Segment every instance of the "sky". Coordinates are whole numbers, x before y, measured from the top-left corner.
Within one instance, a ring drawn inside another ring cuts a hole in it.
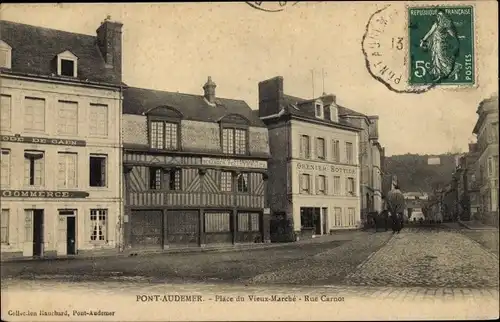
[[[472,130],[477,119],[476,111],[480,101],[498,91],[498,14],[496,1],[476,1],[476,47],[478,75],[478,87],[456,90],[434,89],[423,94],[396,94],[368,74],[361,48],[361,40],[371,14],[384,6],[380,3],[360,2],[301,2],[281,12],[271,13],[257,10],[244,3],[188,3],[70,4],[1,4],[0,19],[73,32],[94,35],[101,22],[109,15],[111,20],[123,22],[123,81],[131,86],[202,95],[202,85],[210,75],[217,85],[216,96],[226,98],[243,99],[254,109],[258,109],[258,83],[271,77],[283,76],[285,94],[312,99],[314,78],[314,97],[324,92],[335,94],[339,104],[362,113],[379,116],[379,141],[386,149],[386,155],[413,153],[426,154],[437,154],[449,152],[466,152],[468,143],[473,139]]]

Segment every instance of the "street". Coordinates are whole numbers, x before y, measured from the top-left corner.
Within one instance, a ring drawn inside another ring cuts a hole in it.
[[[332,314],[341,319],[385,319],[394,306],[399,318],[437,318],[448,319],[469,317],[492,318],[498,315],[498,232],[426,227],[422,228],[406,228],[394,235],[390,232],[349,232],[315,241],[280,245],[273,248],[221,253],[159,254],[132,257],[71,260],[31,261],[2,263],[2,304],[9,308],[12,320],[22,319],[16,309],[20,303],[30,303],[29,308],[73,308],[74,319],[85,319],[78,312],[88,307],[115,312],[114,319],[139,320],[147,316],[148,320],[169,319],[186,320],[199,319],[201,312],[214,318],[227,319],[227,311],[234,307],[234,319],[251,316],[255,319],[295,318],[313,305],[321,305],[320,310],[315,310],[317,319],[329,319]],[[271,303],[275,305],[287,305],[285,310],[260,310],[265,301],[277,301],[276,297],[292,303]],[[172,303],[174,294],[200,298],[197,304],[181,302]],[[57,297],[58,306],[43,302]],[[164,295],[170,295],[169,303],[161,303]],[[159,310],[152,317],[153,307]],[[133,312],[126,311],[128,307],[135,308]],[[425,303],[426,312],[420,311]],[[387,309],[378,312],[382,306]],[[359,311],[360,304],[365,310]]]

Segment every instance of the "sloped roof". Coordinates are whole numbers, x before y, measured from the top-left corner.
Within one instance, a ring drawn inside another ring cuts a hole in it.
[[[116,75],[112,68],[105,68],[105,63],[97,44],[97,37],[93,36],[57,30],[2,20],[0,23],[0,39],[12,47],[11,60],[11,72],[16,73],[46,76],[51,76],[56,73],[53,63],[56,56],[65,51],[69,51],[78,57],[77,74],[77,79],[81,81],[87,81],[117,85],[121,85],[121,75]],[[8,69],[2,69],[2,72],[9,71]]]
[[[266,127],[255,112],[249,106],[245,101],[232,99],[216,98],[216,106],[210,106],[202,95],[198,95],[139,88],[131,87],[124,89],[123,114],[131,114],[142,115],[146,112],[158,106],[169,106],[179,111],[183,115],[183,119],[208,122],[217,122],[223,117],[230,114],[238,114],[249,120],[251,126],[262,127]]]
[[[314,108],[310,106],[303,105],[304,103],[309,102],[315,101],[317,99],[305,99],[285,94],[283,94],[283,104],[286,112],[293,115],[299,116],[316,120]],[[346,120],[342,118],[339,118],[339,124],[356,128]],[[325,114],[328,114],[328,117],[325,117],[322,121],[333,123],[329,118],[329,111],[325,111]],[[344,115],[343,107],[338,106],[339,116]]]

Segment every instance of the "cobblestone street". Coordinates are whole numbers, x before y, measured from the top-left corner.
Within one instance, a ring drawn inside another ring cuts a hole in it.
[[[353,285],[429,286],[448,287],[498,287],[498,256],[486,250],[476,242],[455,231],[437,230],[424,231],[414,230],[403,230],[400,234],[396,234],[388,243],[357,270],[346,279],[347,283]]]

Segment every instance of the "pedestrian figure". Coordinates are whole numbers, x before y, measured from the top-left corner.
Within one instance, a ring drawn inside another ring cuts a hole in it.
[[[405,208],[405,203],[404,196],[400,189],[398,185],[396,185],[393,190],[390,191],[387,196],[387,200],[388,208],[392,216],[393,233],[399,233],[402,228],[403,216]]]

